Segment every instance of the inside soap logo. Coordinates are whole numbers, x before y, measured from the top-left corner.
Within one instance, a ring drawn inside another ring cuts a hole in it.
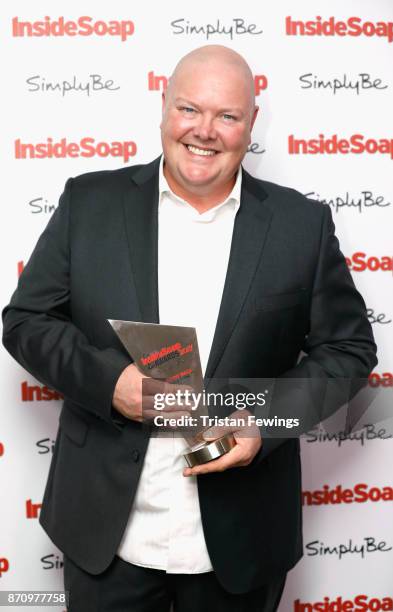
[[[51,401],[53,400],[58,401],[63,399],[63,395],[56,391],[45,386],[37,385],[29,385],[27,381],[21,382],[21,399],[23,402],[40,401]]]
[[[119,37],[122,42],[127,41],[128,37],[133,36],[135,28],[132,20],[112,20],[108,21],[96,20],[89,16],[82,16],[75,20],[66,20],[63,16],[53,19],[49,16],[45,16],[43,20],[39,21],[23,21],[17,16],[12,19],[12,37],[71,37],[80,36],[85,37],[94,35],[101,37],[106,36]]]
[[[42,503],[34,503],[31,499],[27,499],[25,504],[26,516],[27,519],[37,519],[39,518],[39,514],[42,506]]]
[[[3,557],[1,558],[0,559],[0,578],[2,577],[3,573],[7,572],[9,569],[9,562],[7,558]]]
[[[317,138],[306,139],[298,138],[292,134],[288,136],[288,153],[291,155],[321,154],[336,155],[340,154],[344,155],[351,154],[388,154],[393,160],[393,138],[367,138],[361,134],[354,134],[347,138],[342,138],[337,134],[327,137],[323,134],[319,134]]]
[[[369,375],[368,379],[370,387],[393,387],[393,372],[384,372],[382,373],[374,372]]]
[[[354,272],[362,272],[367,270],[372,272],[381,271],[389,272],[393,274],[393,256],[388,255],[384,256],[372,256],[362,252],[356,252],[351,256],[346,258],[346,262],[350,270]]]
[[[169,77],[162,75],[158,75],[153,72],[155,71],[149,71],[147,76],[148,90],[151,91],[165,91],[168,85]],[[256,74],[253,76],[254,82],[254,90],[255,96],[259,96],[261,92],[267,89],[268,85],[268,80],[266,75],[262,74]]]
[[[364,36],[367,37],[381,37],[386,39],[389,43],[393,42],[393,22],[387,21],[364,21],[359,17],[350,17],[346,20],[340,20],[333,16],[327,19],[318,16],[313,20],[304,21],[302,20],[294,20],[291,16],[287,16],[285,20],[285,32],[287,36],[338,36],[343,37],[347,36],[354,37]]]
[[[365,483],[359,483],[350,488],[343,488],[342,484],[332,488],[328,485],[324,485],[321,490],[302,491],[302,499],[303,505],[308,506],[330,505],[375,502],[389,502],[393,501],[393,488],[390,486],[381,487],[375,486],[371,487]]]
[[[340,596],[334,599],[326,596],[321,601],[313,602],[303,602],[298,599],[294,601],[294,612],[345,612],[349,611],[353,612],[379,611],[393,611],[393,599],[390,597],[376,598],[378,597],[371,597],[365,594],[361,594],[351,599],[346,599]]]
[[[97,156],[100,157],[121,157],[126,164],[132,156],[136,155],[137,149],[136,142],[130,141],[96,142],[95,138],[87,137],[83,138],[78,142],[69,142],[65,137],[56,142],[49,136],[45,142],[35,144],[22,142],[20,138],[14,141],[14,149],[15,159],[21,159],[34,158],[38,159],[59,158],[89,158]]]

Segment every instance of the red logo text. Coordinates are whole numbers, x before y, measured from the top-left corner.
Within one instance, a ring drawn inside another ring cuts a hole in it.
[[[369,375],[368,379],[370,387],[393,387],[393,373],[389,372],[381,373],[374,372]]]
[[[0,558],[0,579],[3,573],[7,572],[9,569],[9,563],[8,559],[4,558]]]
[[[46,142],[38,143],[23,143],[19,138],[15,142],[15,159],[35,158],[39,159],[58,158],[90,158],[95,156],[102,157],[121,157],[125,163],[129,161],[130,157],[134,156],[137,151],[136,143],[132,141],[96,142],[94,138],[88,137],[83,138],[78,142],[68,142],[65,137],[56,142],[53,138],[48,137]]]
[[[373,271],[388,271],[393,272],[393,256],[383,256],[379,257],[375,256],[369,256],[363,252],[356,252],[350,257],[346,257],[346,262],[349,268],[350,269],[355,272],[362,272],[366,270]]]
[[[148,87],[149,91],[164,91],[167,87],[169,79],[167,76],[161,75],[155,75],[154,71],[150,71],[148,74]],[[256,96],[260,95],[261,91],[266,90],[268,86],[268,80],[266,75],[254,75],[254,91]]]
[[[44,401],[59,400],[63,399],[63,395],[56,391],[51,389],[46,386],[30,385],[26,381],[21,384],[21,398],[23,402],[30,401]]]
[[[393,22],[377,21],[379,22],[363,21],[358,17],[349,17],[346,21],[338,20],[333,16],[324,21],[319,15],[314,20],[306,21],[294,21],[291,16],[287,16],[285,22],[286,35],[299,36],[348,36],[357,37],[362,35],[368,37],[376,36],[386,38],[390,44],[393,40]]]
[[[49,16],[45,16],[42,21],[19,21],[18,17],[12,18],[12,35],[15,37],[47,37],[51,36],[56,37],[70,36],[68,37],[97,35],[98,36],[118,36],[123,43],[126,39],[134,33],[134,24],[131,20],[124,21],[112,20],[107,22],[102,20],[94,21],[92,17],[86,16],[81,16],[75,21],[67,20],[62,16],[57,19],[53,20]]]
[[[302,497],[303,505],[311,506],[316,505],[328,505],[360,503],[364,503],[368,501],[374,502],[385,501],[393,501],[393,489],[391,486],[379,487],[370,487],[365,483],[360,483],[351,488],[343,488],[341,484],[331,489],[328,485],[324,485],[322,489],[311,491],[302,491]]]
[[[364,135],[358,134],[351,135],[348,139],[339,137],[336,133],[332,137],[327,137],[323,134],[319,134],[318,138],[306,139],[298,139],[293,135],[289,135],[288,140],[288,153],[293,155],[300,154],[328,154],[332,155],[340,154],[344,155],[351,154],[374,154],[378,153],[383,154],[388,154],[393,160],[393,139],[384,138],[378,139],[369,138],[365,139]]]
[[[29,519],[34,519],[38,518],[40,509],[41,509],[42,504],[40,503],[33,503],[31,499],[30,499],[26,501],[26,517]]]
[[[328,597],[324,597],[322,601],[310,603],[302,602],[298,599],[294,601],[294,612],[310,612],[314,611],[321,612],[345,612],[378,611],[393,611],[393,600],[391,597],[377,598],[371,598],[366,595],[359,595],[351,599],[344,599],[340,596],[333,600]]]

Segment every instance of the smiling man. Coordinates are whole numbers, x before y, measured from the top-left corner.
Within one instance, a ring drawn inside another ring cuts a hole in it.
[[[163,95],[163,119],[161,127],[164,158],[164,174],[172,191],[189,202],[201,213],[224,201],[234,187],[236,175],[250,142],[251,131],[259,109],[255,105],[253,77],[248,65],[237,53],[220,46],[208,46],[192,52],[180,61],[169,83],[167,93]]]
[[[363,301],[353,283],[337,241],[329,207],[306,199],[296,191],[254,178],[241,168],[257,113],[251,71],[242,57],[228,48],[212,45],[192,51],[177,65],[163,99],[162,134],[163,155],[152,163],[108,172],[93,172],[68,181],[58,206],[20,278],[18,287],[4,313],[4,344],[17,361],[43,383],[61,392],[65,398],[40,518],[41,525],[64,554],[64,581],[70,597],[68,612],[168,612],[172,604],[176,612],[274,612],[278,607],[287,573],[302,556],[300,455],[298,439],[262,439],[256,427],[249,435],[236,435],[236,445],[223,457],[192,469],[183,467],[184,441],[178,437],[149,437],[149,430],[142,426],[142,376],[112,332],[108,318],[196,327],[202,366],[206,378],[367,378],[376,362],[375,346]]]

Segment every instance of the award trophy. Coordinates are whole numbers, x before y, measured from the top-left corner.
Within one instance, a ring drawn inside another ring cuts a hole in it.
[[[190,386],[195,393],[203,393],[203,380],[195,328],[116,320],[109,320],[110,324],[142,374],[174,384]],[[189,467],[206,463],[223,455],[231,450],[236,444],[234,436],[230,433],[211,441],[204,440],[202,434],[206,428],[198,424],[192,428],[192,434],[187,430],[183,435],[189,447],[184,454],[185,459]],[[207,410],[203,403],[196,408],[192,410],[194,420],[198,423],[201,415],[208,415]]]

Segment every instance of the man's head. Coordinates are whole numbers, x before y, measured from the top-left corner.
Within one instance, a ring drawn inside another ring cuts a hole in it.
[[[163,98],[163,114],[161,126],[162,142],[165,161],[165,175],[171,188],[179,195],[192,202],[207,198],[216,203],[225,198],[232,189],[237,171],[251,140],[251,132],[258,110],[255,104],[253,76],[247,63],[238,53],[226,47],[215,45],[210,45],[196,49],[180,60],[175,69]]]

